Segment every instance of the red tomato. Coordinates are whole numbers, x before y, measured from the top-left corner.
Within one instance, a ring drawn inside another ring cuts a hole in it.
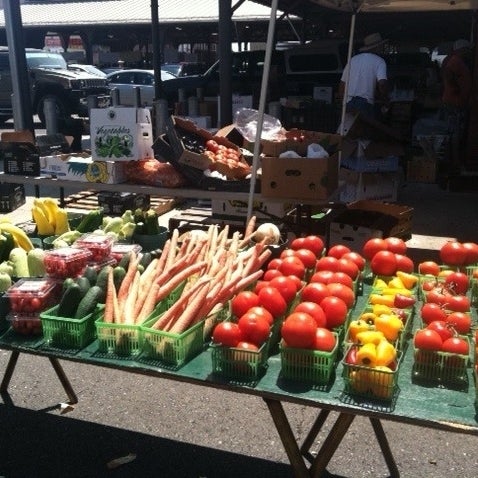
[[[305,268],[304,264],[298,257],[294,256],[289,256],[282,259],[282,262],[278,269],[286,276],[290,275],[294,275],[301,279],[303,279],[305,275]]]
[[[429,329],[422,329],[417,331],[414,337],[414,346],[419,349],[437,351],[441,350],[443,342],[441,337],[437,331]]]
[[[432,321],[431,323],[427,325],[426,329],[434,330],[439,334],[443,341],[453,336],[453,332],[449,326],[448,328],[446,321]]]
[[[249,314],[247,313],[240,317],[237,323],[243,335],[244,340],[252,343],[259,347],[267,340],[270,334],[270,326],[266,319],[263,318],[254,314]]]
[[[463,312],[451,312],[445,319],[447,324],[452,327],[457,333],[461,335],[465,335],[469,333],[471,329],[471,319],[470,315]]]
[[[371,261],[372,257],[378,252],[387,250],[388,246],[385,240],[381,238],[371,238],[363,245],[362,250],[362,254],[367,260]]]
[[[360,271],[363,271],[365,267],[366,261],[364,257],[360,254],[356,252],[352,251],[343,255],[342,258],[351,260],[356,263]]]
[[[440,266],[434,261],[425,261],[418,264],[418,272],[421,274],[425,275],[429,275],[438,276],[440,272]]]
[[[447,241],[441,248],[439,252],[440,258],[444,264],[455,266],[459,266],[465,264],[466,259],[467,255],[467,249],[460,242],[456,241]]]
[[[302,312],[294,312],[287,316],[281,328],[281,335],[287,346],[297,348],[312,348],[314,345],[317,325],[313,317],[306,313]]]
[[[309,280],[310,283],[315,282],[326,284],[332,279],[334,273],[333,271],[325,270],[319,270],[312,275]]]
[[[235,295],[231,300],[231,311],[234,316],[238,318],[248,311],[251,307],[259,305],[259,297],[254,291],[244,290]]]
[[[426,302],[435,303],[441,305],[439,306],[443,306],[447,303],[449,296],[449,294],[445,294],[443,289],[435,287],[431,290],[425,292]]]
[[[267,269],[264,273],[262,277],[262,280],[266,281],[270,281],[271,279],[284,275],[277,269]]]
[[[335,258],[330,256],[325,256],[318,259],[316,265],[316,271],[325,270],[335,272],[338,270],[338,259]]]
[[[302,248],[294,251],[295,256],[299,258],[307,269],[314,269],[317,259],[315,253],[309,250],[309,249]]]
[[[261,289],[258,293],[259,299],[259,305],[264,307],[272,314],[275,319],[281,316],[286,312],[287,308],[287,303],[277,288],[267,285]]]
[[[422,320],[427,325],[433,321],[437,320],[446,321],[447,319],[447,314],[443,308],[439,304],[435,303],[431,303],[427,302],[422,307],[420,312]]]
[[[236,347],[239,342],[243,340],[243,336],[242,332],[237,323],[233,322],[225,321],[217,324],[214,329],[212,335],[212,339],[215,344],[220,344],[227,347]]]
[[[330,283],[341,283],[347,286],[352,289],[354,288],[354,283],[353,279],[349,275],[344,272],[333,272],[331,276],[329,282]]]
[[[451,295],[447,296],[445,304],[446,309],[453,311],[462,312],[466,312],[470,311],[471,304],[470,300],[467,296],[463,295]]]
[[[283,249],[280,253],[280,259],[284,259],[285,257],[294,256],[296,255],[296,250],[289,248],[285,248],[287,249]]]
[[[320,305],[314,302],[300,302],[293,310],[293,312],[303,312],[307,313],[313,317],[318,327],[326,327],[326,322],[327,322],[325,314],[323,310]]]
[[[274,278],[270,281],[270,286],[274,287],[279,291],[286,301],[288,303],[292,302],[295,298],[297,294],[297,285],[295,281],[291,277],[293,276],[282,276]]]
[[[352,261],[348,259],[344,258],[340,258],[338,261],[337,268],[337,272],[342,272],[348,275],[354,280],[357,278],[360,273],[360,271],[357,265]]]
[[[351,288],[341,283],[330,283],[326,285],[331,295],[337,297],[341,298],[346,304],[349,309],[352,308],[355,301],[355,294]]]
[[[269,286],[269,281],[262,280],[258,280],[260,281],[257,281],[254,287],[254,291],[257,295],[261,289],[267,286]]]
[[[314,302],[320,304],[322,300],[326,297],[330,296],[330,292],[327,287],[327,285],[322,283],[316,282],[312,282],[305,285],[301,293],[301,301],[305,301]]]
[[[384,239],[387,244],[387,250],[388,250],[397,254],[405,255],[407,251],[407,246],[405,242],[403,239],[395,237],[388,237]]]
[[[320,236],[313,235],[309,235],[304,238],[304,242],[303,247],[310,250],[316,254],[316,257],[320,257],[322,254],[324,250],[324,243]]]
[[[377,275],[392,276],[396,274],[397,268],[397,263],[396,256],[393,252],[385,251],[378,251],[372,258],[370,262],[370,267],[373,273]]]
[[[463,355],[468,355],[469,351],[469,347],[468,343],[465,339],[458,337],[451,337],[443,342],[442,347],[442,351],[450,353],[458,354]]]
[[[276,257],[272,259],[268,262],[267,269],[279,269],[281,264],[282,264],[282,259]]]
[[[319,327],[316,332],[314,344],[314,349],[329,352],[333,350],[336,344],[336,337],[328,328]]]
[[[453,293],[458,294],[464,295],[468,291],[469,285],[469,280],[467,274],[462,272],[454,271],[446,276],[445,280],[445,284],[448,290],[452,291]]]
[[[351,252],[350,248],[342,244],[336,244],[329,248],[327,255],[339,259],[345,254]]]
[[[270,312],[262,306],[258,305],[251,308],[246,312],[246,314],[255,315],[259,317],[264,318],[271,326],[274,322],[274,318]]]
[[[305,237],[295,237],[290,243],[290,248],[294,250],[297,250],[305,247],[305,242],[306,244]]]
[[[328,296],[323,299],[319,304],[324,311],[327,319],[327,328],[333,329],[341,325],[345,322],[347,316],[348,310],[346,303],[342,299],[338,297],[332,296]]]
[[[396,254],[397,267],[397,271],[400,271],[408,273],[413,273],[414,269],[414,263],[412,259],[405,255],[400,254]]]
[[[285,277],[288,277],[295,282],[296,286],[296,287],[298,291],[303,287],[304,283],[301,279],[294,275],[290,275]]]
[[[477,263],[478,263],[478,244],[474,242],[466,242],[462,244],[463,246],[466,250],[466,254],[465,265],[471,265]]]
[[[255,352],[259,351],[259,349],[255,344],[248,342],[244,341],[240,341],[236,346],[236,348],[245,350],[249,351],[253,351]]]

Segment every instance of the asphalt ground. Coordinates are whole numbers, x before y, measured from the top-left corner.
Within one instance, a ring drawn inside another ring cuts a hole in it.
[[[265,403],[256,397],[66,361],[61,363],[80,401],[70,409],[61,407],[68,399],[47,358],[21,354],[10,384],[8,394],[3,394],[0,404],[0,478],[60,477],[87,478],[102,477],[221,478],[292,477],[289,462]],[[476,478],[478,474],[478,437],[422,428],[411,425],[382,421],[402,478],[434,478],[449,477]],[[443,191],[436,185],[405,184],[400,190],[399,203],[414,206],[413,233],[430,237],[450,237],[478,241],[477,193]],[[328,466],[328,472],[337,478],[388,477],[388,472],[368,419],[357,416]],[[301,443],[319,411],[304,406],[284,404],[294,434]],[[313,449],[318,449],[336,416],[333,412],[315,441]],[[135,457],[130,462],[109,470],[107,463],[131,454]],[[0,349],[0,370],[4,369],[11,353]],[[17,211],[16,217],[29,212],[27,206]],[[34,189],[27,185],[27,193],[30,201]],[[55,187],[41,193],[55,195]],[[434,403],[429,407],[445,407],[445,403]],[[423,247],[435,247],[430,239]]]

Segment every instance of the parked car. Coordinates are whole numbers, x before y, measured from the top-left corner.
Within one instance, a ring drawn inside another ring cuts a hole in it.
[[[207,65],[203,62],[180,62],[178,63],[166,63],[161,65],[161,69],[168,71],[173,74],[177,77],[202,74],[207,70]]]
[[[67,65],[69,70],[75,70],[73,71],[83,72],[98,76],[98,77],[102,78],[106,78],[106,73],[101,70],[95,66],[94,65],[84,64],[70,63]]]
[[[25,52],[30,84],[30,92],[33,113],[38,115],[41,122],[45,125],[44,106],[46,99],[54,102],[58,117],[64,119],[73,114],[86,117],[88,113],[88,96],[96,96],[99,106],[109,105],[110,93],[106,80],[90,73],[76,71],[68,69],[66,61],[60,53],[49,52],[38,49],[26,48]],[[1,46],[0,51],[0,122],[4,122],[13,116],[12,94],[13,89],[8,47]]]
[[[111,89],[116,88],[119,92],[119,100],[121,105],[128,106],[132,106],[136,105],[136,92],[135,88],[139,86],[140,92],[140,102],[142,106],[152,106],[155,95],[155,83],[154,70],[132,69],[125,69],[116,71],[108,74],[106,78]],[[164,70],[161,70],[161,80],[165,83],[177,78],[174,75]]]

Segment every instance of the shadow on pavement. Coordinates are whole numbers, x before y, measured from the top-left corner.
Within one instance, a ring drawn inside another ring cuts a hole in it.
[[[7,478],[33,477],[58,477],[81,478],[109,477],[120,478],[126,477],[209,478],[248,478],[260,477],[291,478],[292,473],[290,466],[261,459],[170,440],[126,430],[73,419],[67,416],[57,416],[41,411],[35,411],[1,404],[0,409],[0,476]],[[108,469],[107,465],[111,460],[123,457],[131,453],[136,454],[136,460],[113,469]]]

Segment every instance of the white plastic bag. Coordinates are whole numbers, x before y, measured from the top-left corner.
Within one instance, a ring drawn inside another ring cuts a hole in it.
[[[241,108],[236,112],[234,124],[241,133],[248,141],[252,142],[256,141],[258,118],[259,120],[259,113],[257,110],[246,108]],[[264,114],[261,135],[261,139],[270,140],[274,140],[280,133],[282,129],[281,122],[276,118],[270,115]]]
[[[308,145],[307,152],[307,157],[310,158],[324,158],[329,157],[328,153],[321,145],[316,143],[311,143],[313,144]]]

